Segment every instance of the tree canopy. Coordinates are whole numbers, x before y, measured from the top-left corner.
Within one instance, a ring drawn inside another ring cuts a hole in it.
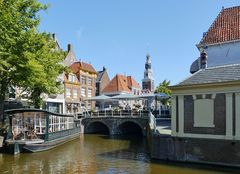
[[[155,91],[157,93],[164,93],[168,95],[171,95],[172,93],[173,92],[169,89],[170,81],[168,81],[165,79],[164,81],[159,84],[159,87],[158,85]],[[161,103],[162,101],[162,105],[163,103],[165,105],[169,103],[169,99],[162,99]]]
[[[42,33],[37,30],[40,20],[39,12],[46,9],[48,7],[35,0],[0,0],[0,103],[0,121],[3,115],[3,106],[6,93],[10,85],[21,87],[30,91],[31,97],[35,105],[39,106],[41,92],[48,93],[57,93],[59,90],[59,82],[56,81],[57,77],[63,70],[63,65],[60,63],[64,60],[64,55],[62,51],[56,48],[56,44],[49,33]]]

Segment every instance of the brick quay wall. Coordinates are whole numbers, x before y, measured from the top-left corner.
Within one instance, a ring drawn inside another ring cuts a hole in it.
[[[148,137],[151,155],[152,160],[153,159],[170,161],[181,162],[201,163],[206,164],[212,164],[228,166],[240,167],[240,141],[210,139],[190,138],[183,138],[173,137],[169,135],[155,135],[153,134]]]

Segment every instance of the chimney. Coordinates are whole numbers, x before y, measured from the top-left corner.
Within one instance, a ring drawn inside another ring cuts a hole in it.
[[[103,71],[106,71],[106,69],[104,65],[103,67]]]
[[[56,34],[54,32],[52,35],[53,40],[55,41],[56,39]]]
[[[207,59],[208,57],[206,52],[204,51],[206,50],[203,50],[200,55],[200,69],[206,69],[207,67]]]
[[[72,44],[68,44],[68,52],[72,51],[73,49],[73,48]]]

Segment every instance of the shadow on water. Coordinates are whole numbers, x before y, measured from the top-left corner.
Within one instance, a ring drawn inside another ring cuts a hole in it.
[[[136,134],[133,134],[129,135],[124,135],[114,136],[100,135],[98,136],[104,139],[119,140],[124,140],[129,141],[129,146],[128,148],[116,150],[109,152],[99,154],[99,156],[106,158],[118,159],[127,160],[133,160],[140,161],[144,163],[148,163],[152,165],[158,165],[170,167],[182,168],[191,169],[196,170],[194,169],[205,171],[209,171],[223,173],[240,173],[239,168],[230,167],[215,165],[211,165],[192,163],[176,162],[172,161],[158,160],[151,159],[149,151],[149,149],[146,137],[140,136]]]
[[[133,134],[129,135],[125,135],[111,136],[106,136],[100,135],[100,137],[104,139],[119,140],[124,140],[129,142],[129,144],[128,148],[115,150],[115,151],[108,152],[99,154],[99,156],[110,158],[124,159],[127,160],[135,160],[139,161],[150,162],[150,156],[148,147],[147,143],[147,139],[138,134]]]

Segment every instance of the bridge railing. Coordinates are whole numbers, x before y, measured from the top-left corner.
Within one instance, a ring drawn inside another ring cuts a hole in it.
[[[131,110],[107,110],[103,111],[96,111],[85,113],[83,113],[83,116],[86,117],[148,117],[148,111],[143,111],[139,110],[141,111]]]

